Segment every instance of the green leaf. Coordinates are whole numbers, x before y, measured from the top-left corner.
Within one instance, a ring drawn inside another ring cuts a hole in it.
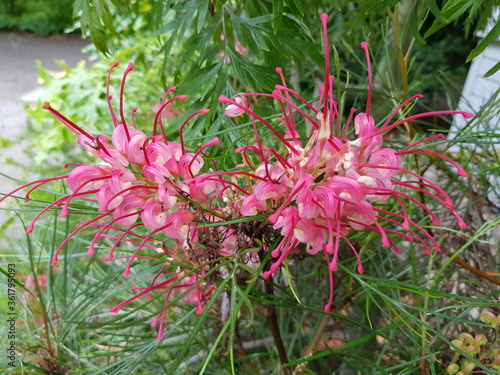
[[[376,13],[388,7],[393,6],[399,3],[402,0],[384,0],[380,1],[377,1],[366,10],[366,14],[372,13]]]
[[[417,6],[414,6],[409,16],[408,23],[411,31],[416,41],[421,44],[426,44],[426,43],[425,39],[423,39],[419,31],[420,27],[418,23],[419,21],[417,16],[417,12],[418,10]]]
[[[227,1],[228,0],[217,0],[214,8],[214,12],[216,13],[222,9],[222,8]]]
[[[182,92],[187,95],[192,95],[196,93],[200,96],[200,100],[204,100],[203,99],[213,84],[213,81],[216,77],[218,73],[223,65],[223,60],[220,60],[217,64],[206,68],[201,71],[201,73],[192,79],[183,83],[183,84],[178,87],[182,88]]]
[[[304,2],[301,0],[292,0],[299,13],[303,16],[305,13]]]
[[[427,0],[427,5],[432,14],[435,16],[437,20],[443,23],[448,23],[448,21],[439,8],[436,2],[436,0]]]
[[[104,34],[97,28],[92,25],[90,29],[90,36],[93,43],[98,49],[100,51],[104,54],[107,55],[109,52]]]
[[[273,16],[271,14],[264,16],[248,19],[237,16],[231,13],[229,13],[232,22],[235,35],[244,46],[251,48],[256,45],[259,50],[269,51],[269,47],[266,38],[270,32],[262,25],[271,21]]]
[[[172,30],[173,30],[177,29],[179,22],[180,21],[175,20],[170,22],[169,22],[163,26],[152,32],[151,36],[158,36],[166,33]]]
[[[442,15],[446,18],[447,22],[443,22],[438,19],[435,20],[429,30],[425,33],[424,38],[426,38],[433,34],[458,18],[462,15],[474,4],[475,0],[454,0],[446,3],[443,7],[442,11]]]
[[[500,70],[500,62],[499,62],[492,67],[492,68],[487,71],[483,77],[486,78],[491,76],[496,73],[496,72]]]
[[[170,0],[166,0],[168,1],[160,1],[154,2],[151,14],[152,23],[156,29],[158,27],[162,24],[162,20],[165,18],[164,17],[170,8]]]
[[[276,81],[276,75],[275,70],[259,65],[255,64],[243,56],[235,52],[231,49],[228,50],[232,62],[235,74],[244,86],[262,87],[266,90],[272,90]]]
[[[205,23],[206,17],[208,10],[209,4],[209,0],[205,0],[201,2],[198,14],[197,29],[197,33],[200,33]]]
[[[273,30],[274,34],[276,34],[280,27],[282,22],[283,8],[283,0],[273,0]]]
[[[495,41],[500,37],[500,19],[498,19],[493,27],[485,37],[470,53],[467,57],[466,62],[469,62],[476,57],[482,52],[484,51],[486,47]]]

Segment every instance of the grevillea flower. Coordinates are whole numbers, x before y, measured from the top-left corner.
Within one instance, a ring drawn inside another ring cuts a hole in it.
[[[134,260],[140,258],[155,259],[142,253],[142,249],[156,250],[160,238],[166,236],[174,240],[182,249],[196,215],[190,209],[190,187],[184,183],[184,179],[196,177],[205,163],[200,153],[205,147],[217,144],[218,139],[214,138],[195,153],[186,152],[184,144],[167,140],[162,121],[162,111],[169,107],[174,101],[187,99],[185,95],[174,96],[169,98],[176,88],[169,89],[158,106],[153,126],[153,134],[149,136],[136,128],[134,119],[128,124],[124,114],[124,88],[127,75],[133,68],[132,62],[126,68],[121,85],[119,101],[119,114],[115,113],[109,91],[111,73],[118,63],[113,63],[108,76],[106,95],[114,129],[111,137],[103,135],[93,135],[87,132],[60,113],[45,102],[42,107],[49,111],[76,134],[80,145],[105,164],[83,165],[65,165],[74,168],[68,175],[40,180],[24,185],[2,198],[2,200],[25,187],[33,186],[26,195],[27,200],[33,190],[51,181],[64,179],[72,192],[51,204],[35,217],[28,227],[28,232],[32,231],[36,222],[41,215],[51,208],[61,208],[60,216],[67,216],[70,204],[75,199],[81,199],[95,203],[100,215],[88,221],[82,222],[63,242],[57,250],[51,264],[56,265],[61,250],[72,237],[85,227],[95,227],[97,231],[89,246],[88,255],[92,254],[101,237],[117,241],[104,260],[109,261],[125,257],[128,261],[123,276],[128,276]],[[204,198],[214,189],[215,182],[210,182],[204,186],[196,185],[192,195]],[[117,245],[128,242],[136,248],[132,255],[115,256]],[[186,299],[196,304],[199,312],[202,308],[202,301],[208,296],[205,292],[200,300],[195,301],[195,297]],[[181,140],[182,129],[193,116],[210,111],[200,110],[193,113],[181,127]],[[150,231],[148,235],[138,234],[136,230],[142,226]],[[195,275],[189,277],[190,282],[200,278]],[[162,271],[155,278],[155,283],[160,278]],[[208,207],[203,214],[210,212]]]
[[[443,139],[444,135],[436,135],[413,143],[401,150],[384,147],[383,135],[394,128],[418,118],[446,114],[460,114],[469,119],[473,114],[457,111],[443,111],[423,113],[394,121],[401,109],[422,96],[417,94],[399,105],[382,125],[376,126],[371,114],[372,78],[368,46],[364,41],[361,45],[365,52],[368,69],[368,97],[365,111],[356,115],[353,109],[347,123],[342,125],[337,102],[333,97],[332,85],[335,78],[329,73],[329,51],[327,39],[327,14],[322,14],[321,19],[323,27],[325,60],[325,82],[320,87],[320,100],[314,105],[287,86],[281,68],[276,69],[282,81],[271,94],[240,94],[235,98],[220,97],[220,102],[227,105],[225,113],[232,118],[247,112],[253,124],[256,144],[238,149],[248,170],[244,174],[247,185],[232,193],[235,209],[243,216],[266,214],[273,229],[279,231],[283,238],[271,253],[275,259],[269,270],[263,273],[264,279],[276,272],[283,261],[297,250],[298,243],[303,243],[308,254],[323,252],[330,272],[337,270],[340,242],[346,242],[358,260],[358,272],[363,273],[360,257],[348,237],[350,231],[368,229],[380,235],[382,244],[399,252],[394,236],[409,241],[417,240],[422,244],[426,252],[430,251],[429,242],[439,252],[439,246],[429,233],[407,214],[409,203],[418,205],[430,216],[434,225],[440,225],[439,220],[431,210],[404,191],[414,190],[436,201],[455,216],[460,227],[465,228],[465,223],[456,212],[448,194],[435,183],[403,167],[402,155],[417,153],[426,153],[442,159],[454,165],[461,176],[467,176],[466,172],[455,162],[438,153],[417,147],[422,143],[434,139]],[[276,119],[286,128],[284,133],[259,115],[242,98],[250,99],[253,95],[274,98],[283,110],[282,116]],[[272,132],[281,144],[277,149],[268,149],[258,130],[258,125]],[[397,213],[384,211],[377,203],[393,198],[401,206]],[[212,180],[224,181],[223,175],[239,176],[244,173],[236,171],[229,173],[212,173]],[[330,277],[330,297],[324,311],[330,311],[333,293],[332,277]],[[311,130],[306,135],[296,125],[300,120],[302,129],[305,122]],[[206,180],[207,174],[192,179],[189,183]],[[250,151],[254,154],[252,158],[247,157]]]
[[[368,96],[365,111],[360,113],[353,109],[344,125],[333,95],[334,77],[330,74],[327,35],[327,14],[322,14],[321,20],[323,27],[325,62],[325,82],[320,86],[318,102],[310,102],[288,87],[281,68],[275,69],[281,81],[271,93],[243,93],[231,98],[220,96],[219,101],[226,105],[225,116],[234,117],[249,114],[256,142],[236,149],[242,160],[241,164],[228,170],[219,170],[215,160],[209,160],[204,150],[219,143],[218,137],[190,152],[186,151],[182,131],[191,118],[209,110],[197,110],[180,126],[178,142],[168,141],[162,122],[163,113],[175,100],[187,100],[185,95],[171,96],[176,87],[169,89],[158,106],[151,136],[137,129],[133,120],[128,124],[124,115],[124,87],[127,74],[133,69],[132,63],[127,67],[121,84],[118,115],[114,112],[109,93],[110,76],[117,63],[113,64],[108,75],[106,95],[114,127],[112,136],[89,134],[46,103],[42,106],[77,134],[79,144],[102,162],[94,165],[67,165],[74,169],[67,175],[36,181],[25,185],[6,195],[3,199],[26,187],[31,187],[26,196],[42,185],[55,180],[65,180],[71,191],[42,210],[28,226],[30,232],[38,218],[49,209],[61,208],[61,216],[68,215],[71,201],[82,199],[95,205],[100,215],[81,223],[63,242],[55,253],[52,264],[57,262],[60,251],[73,236],[86,227],[94,227],[96,231],[87,252],[92,255],[101,237],[116,241],[103,260],[128,259],[123,275],[128,277],[135,259],[157,259],[146,251],[158,251],[158,243],[162,243],[161,253],[166,256],[166,264],[147,287],[132,287],[138,294],[110,309],[115,312],[131,301],[159,290],[165,297],[165,309],[151,325],[159,327],[159,338],[162,334],[170,297],[174,293],[186,302],[195,304],[198,313],[203,310],[204,302],[215,291],[208,279],[211,274],[219,275],[216,266],[227,256],[239,260],[241,251],[271,252],[272,261],[262,276],[270,278],[291,254],[302,251],[311,255],[322,253],[329,271],[330,292],[324,311],[329,312],[333,299],[333,273],[337,270],[341,245],[351,249],[357,260],[357,271],[363,272],[360,255],[348,236],[354,231],[369,230],[379,235],[382,245],[398,252],[397,239],[420,242],[425,251],[440,250],[436,241],[409,213],[408,205],[416,205],[428,215],[435,226],[441,223],[433,211],[412,196],[412,190],[435,201],[455,216],[459,226],[466,228],[447,193],[434,182],[404,167],[403,155],[422,153],[437,157],[455,166],[461,176],[468,175],[457,163],[436,152],[420,148],[421,143],[434,139],[443,139],[444,135],[436,135],[415,142],[399,150],[384,146],[384,133],[417,118],[446,114],[460,114],[470,119],[471,113],[456,111],[442,111],[417,114],[401,119],[396,116],[410,103],[422,96],[417,94],[406,100],[379,126],[371,116],[372,76],[367,43],[362,43],[368,67]],[[282,115],[276,119],[280,126],[275,126],[253,110],[251,99],[258,96],[274,99],[282,109]],[[116,255],[118,245],[127,242],[136,250],[124,256]],[[381,204],[390,199],[400,207],[394,212],[385,211]],[[274,138],[271,142],[260,135],[262,128]],[[174,271],[169,263],[185,266]]]
[[[243,115],[245,112],[245,110],[241,108],[241,106],[246,107],[250,107],[250,102],[248,98],[243,94],[237,94],[232,98],[237,104],[238,105],[231,104],[227,106],[224,112],[224,114],[230,117],[237,117]]]

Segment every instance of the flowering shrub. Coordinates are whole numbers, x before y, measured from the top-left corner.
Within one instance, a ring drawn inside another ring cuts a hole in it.
[[[138,294],[110,309],[113,313],[131,301],[158,290],[165,295],[165,308],[151,325],[157,327],[161,339],[172,293],[178,294],[184,301],[195,304],[197,313],[203,312],[205,301],[213,294],[215,281],[225,277],[224,270],[214,266],[224,259],[233,258],[245,263],[262,261],[264,253],[271,253],[272,264],[266,266],[262,276],[266,280],[277,272],[284,261],[295,253],[323,254],[329,274],[330,290],[324,310],[329,313],[333,300],[333,273],[338,269],[340,242],[346,243],[357,259],[357,270],[363,273],[362,263],[356,247],[349,239],[350,232],[369,229],[379,235],[383,246],[399,251],[396,238],[420,242],[425,251],[440,250],[434,238],[408,214],[408,205],[416,205],[429,215],[434,225],[441,225],[434,211],[407,193],[413,190],[437,202],[454,215],[461,228],[467,226],[455,211],[449,195],[434,182],[403,166],[402,155],[425,153],[444,160],[455,166],[462,177],[468,175],[457,163],[438,153],[419,147],[426,141],[445,137],[437,135],[415,142],[400,150],[384,147],[384,133],[417,118],[443,114],[460,114],[470,119],[471,114],[457,111],[429,112],[394,120],[408,104],[422,95],[415,95],[398,106],[382,125],[376,126],[371,114],[372,80],[368,46],[362,43],[368,66],[368,97],[365,112],[359,113],[353,108],[345,125],[333,95],[334,78],[330,73],[326,26],[327,15],[320,16],[323,26],[325,58],[325,82],[320,87],[320,100],[310,102],[288,87],[280,68],[275,69],[282,80],[271,93],[243,93],[231,99],[221,95],[219,101],[227,106],[224,114],[230,117],[249,115],[256,143],[235,149],[242,162],[231,169],[219,169],[216,161],[206,156],[205,149],[220,142],[216,137],[193,152],[187,152],[182,131],[191,118],[209,110],[197,110],[180,126],[178,143],[167,139],[163,121],[164,110],[175,100],[187,100],[185,95],[174,96],[175,87],[168,90],[158,107],[154,120],[152,134],[148,135],[135,127],[133,110],[129,120],[124,114],[124,88],[127,75],[134,67],[130,63],[124,73],[120,90],[119,111],[115,112],[109,90],[111,73],[118,63],[112,65],[108,78],[106,95],[114,127],[112,136],[89,134],[46,103],[42,105],[76,134],[80,145],[100,160],[99,164],[87,165],[71,164],[72,171],[63,176],[39,180],[20,187],[2,199],[25,187],[31,187],[26,196],[44,184],[56,180],[65,180],[71,192],[47,206],[29,223],[28,232],[32,231],[37,219],[51,208],[60,208],[60,216],[67,215],[72,201],[79,199],[94,203],[100,214],[88,221],[82,222],[61,244],[52,261],[54,266],[61,250],[70,239],[84,228],[95,227],[96,231],[88,250],[90,256],[99,240],[104,237],[115,241],[104,261],[127,259],[123,276],[128,277],[134,260],[154,258],[148,251],[165,253],[167,259],[164,266],[147,287],[132,287]],[[275,126],[253,110],[252,100],[253,96],[273,98],[283,110]],[[390,199],[398,203],[400,209],[395,213],[384,210],[379,203]],[[126,241],[136,249],[129,255],[117,255],[116,248]],[[271,134],[275,143],[263,138],[262,129]],[[179,266],[175,272],[171,265]]]

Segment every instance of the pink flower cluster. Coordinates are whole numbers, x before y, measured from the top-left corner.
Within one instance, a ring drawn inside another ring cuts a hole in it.
[[[323,253],[330,275],[330,294],[324,311],[330,311],[333,298],[333,272],[337,270],[341,243],[345,243],[357,258],[358,272],[364,272],[356,246],[349,240],[349,232],[368,229],[378,234],[383,245],[398,252],[397,239],[420,242],[428,254],[432,247],[439,251],[439,246],[432,236],[409,215],[408,204],[416,205],[429,215],[434,225],[441,225],[433,211],[409,194],[413,190],[437,202],[454,215],[462,228],[465,224],[455,210],[448,194],[431,180],[403,167],[402,155],[425,153],[452,163],[463,177],[468,175],[458,164],[442,155],[420,147],[421,143],[444,136],[436,135],[416,142],[400,150],[384,147],[384,133],[417,118],[442,114],[461,114],[469,119],[472,114],[456,111],[423,113],[394,121],[401,109],[422,95],[416,95],[405,101],[378,127],[370,114],[372,82],[368,45],[361,43],[367,58],[369,86],[367,105],[364,114],[352,109],[345,126],[333,96],[333,77],[329,71],[329,51],[326,31],[327,17],[324,13],[322,17],[326,69],[324,85],[320,85],[320,99],[313,105],[287,86],[281,68],[276,69],[282,81],[271,94],[238,94],[233,100],[221,95],[220,102],[227,105],[225,113],[229,118],[249,114],[256,141],[235,150],[241,157],[242,163],[231,170],[219,170],[213,159],[209,170],[204,164],[208,158],[203,151],[219,142],[216,137],[194,152],[187,152],[183,140],[183,128],[192,117],[209,110],[196,111],[180,126],[180,142],[167,141],[162,121],[162,111],[174,101],[187,99],[182,95],[169,97],[175,87],[166,93],[156,113],[151,137],[137,129],[133,117],[129,125],[124,116],[123,93],[126,76],[133,66],[129,65],[125,72],[120,91],[119,119],[111,104],[108,75],[107,97],[114,126],[112,137],[89,134],[44,102],[44,107],[76,133],[79,144],[106,164],[78,165],[67,175],[38,181],[19,187],[33,186],[29,192],[52,180],[65,179],[72,192],[49,205],[30,223],[29,232],[40,216],[50,208],[60,207],[62,217],[67,214],[72,200],[79,199],[94,202],[101,214],[89,221],[82,222],[61,245],[53,260],[55,265],[59,252],[71,237],[85,227],[98,227],[88,251],[91,255],[98,240],[103,237],[114,239],[115,243],[105,260],[128,258],[124,276],[128,276],[135,258],[152,258],[140,250],[156,249],[161,241],[169,261],[147,287],[133,287],[139,294],[111,309],[115,311],[132,300],[156,290],[165,293],[165,309],[152,326],[159,324],[160,337],[171,293],[176,291],[187,301],[196,304],[198,313],[203,310],[203,303],[214,291],[207,278],[219,260],[252,248],[270,252],[273,260],[262,276],[268,279],[291,254],[304,251],[311,255]],[[253,95],[275,99],[282,110],[282,116],[275,118],[280,126],[275,126],[254,111],[251,102]],[[133,255],[115,256],[117,246],[125,240],[136,247]],[[401,208],[396,212],[387,212],[381,202],[393,199]],[[262,129],[273,134],[274,143],[262,138]],[[185,265],[174,272],[170,264]]]
[[[166,290],[168,297],[174,289],[186,294],[184,300],[196,304],[198,313],[203,310],[202,303],[213,292],[210,286],[204,288],[200,280],[205,274],[204,266],[196,257],[197,249],[192,249],[191,242],[203,244],[208,235],[203,233],[204,239],[199,239],[199,233],[208,231],[198,230],[194,218],[202,218],[206,221],[214,221],[218,216],[226,218],[216,210],[206,207],[198,214],[193,208],[205,203],[217,185],[214,181],[187,184],[183,181],[196,177],[204,165],[203,150],[218,143],[218,137],[200,146],[196,153],[186,152],[182,137],[183,128],[196,114],[208,113],[207,109],[197,111],[190,115],[180,127],[180,143],[167,140],[162,118],[163,111],[177,100],[187,100],[187,95],[180,95],[169,98],[176,88],[169,89],[158,107],[153,126],[153,134],[149,136],[136,128],[133,109],[130,126],[124,116],[124,86],[127,74],[134,68],[131,62],[126,69],[121,83],[119,115],[115,113],[111,103],[112,97],[109,92],[111,72],[119,63],[114,63],[109,71],[106,95],[114,127],[111,138],[104,135],[91,135],[50,106],[48,102],[43,103],[43,108],[49,111],[76,134],[80,145],[102,162],[98,164],[68,164],[64,167],[74,167],[70,173],[59,177],[39,180],[22,186],[4,196],[0,201],[24,188],[32,186],[24,198],[28,199],[32,191],[51,181],[64,179],[72,192],[48,205],[29,224],[27,232],[32,232],[36,221],[50,209],[59,208],[61,218],[68,215],[73,199],[81,199],[96,204],[101,214],[88,221],[83,221],[61,244],[54,255],[52,265],[57,263],[60,252],[72,237],[86,227],[98,227],[88,250],[88,255],[92,255],[100,238],[116,240],[104,262],[116,259],[128,259],[124,272],[125,277],[129,276],[133,261],[138,258],[157,259],[140,253],[143,248],[157,250],[164,237],[173,240],[174,247],[164,251],[170,260],[186,265],[187,269],[195,267],[201,268],[200,274],[187,272],[180,269],[165,281],[161,281],[158,277],[169,272],[166,265],[147,288],[132,287],[133,290],[142,290],[138,295],[111,309],[115,313],[123,305],[145,294],[149,294],[154,290]],[[134,254],[125,256],[116,255],[116,249],[126,241],[135,247]],[[162,331],[163,320],[155,320],[154,325],[160,322],[160,335]],[[218,251],[224,254],[224,243]],[[194,258],[189,251],[195,251]]]

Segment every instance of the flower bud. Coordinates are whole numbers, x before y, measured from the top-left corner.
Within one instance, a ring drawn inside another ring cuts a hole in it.
[[[464,342],[469,345],[474,343],[474,339],[473,336],[468,333],[462,332],[464,333],[460,333],[459,338],[460,341]]]
[[[500,366],[500,351],[496,351],[498,352],[494,355],[494,361],[495,359],[494,364],[496,366]]]
[[[461,368],[463,373],[465,374],[469,374],[475,369],[476,365],[472,362],[468,360],[463,360],[461,364]]]
[[[465,350],[466,353],[472,356],[473,356],[479,353],[480,352],[480,348],[479,347],[474,345],[469,345]]]
[[[474,339],[474,341],[475,345],[480,346],[485,345],[488,341],[488,340],[484,334],[478,334]]]
[[[454,363],[455,364],[451,364],[447,367],[446,372],[448,374],[457,374],[459,372],[460,368],[460,366],[458,364]]]
[[[237,104],[231,104],[227,106],[224,112],[224,114],[230,117],[237,117],[242,115],[246,112],[244,108],[240,108],[242,107],[249,108],[250,106],[250,100],[245,95],[241,93],[236,95],[231,99]]]
[[[451,343],[460,349],[463,349],[465,345],[464,345],[463,341],[462,341],[458,339],[455,339],[451,341]],[[454,348],[451,349],[455,350]]]
[[[496,328],[498,325],[499,320],[497,318],[494,314],[488,311],[483,311],[480,315],[480,320],[484,323],[489,324],[494,328]]]

